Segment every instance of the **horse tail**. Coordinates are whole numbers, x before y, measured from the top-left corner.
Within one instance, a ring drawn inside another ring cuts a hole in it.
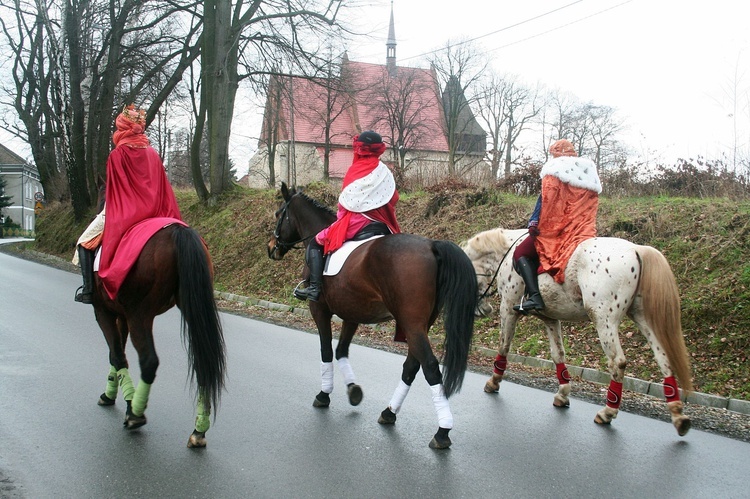
[[[191,370],[191,379],[196,379],[200,394],[216,408],[224,385],[226,361],[223,332],[213,292],[213,270],[208,251],[202,239],[194,229],[179,225],[172,235],[177,251],[178,275],[179,280],[177,302],[182,314],[182,325],[181,329],[183,341],[187,346],[189,366]]]
[[[462,385],[467,365],[467,361],[473,335],[474,315],[478,300],[478,287],[474,268],[468,256],[455,243],[448,241],[433,241],[432,249],[438,261],[438,282],[436,310],[443,310],[445,330],[443,369],[443,385],[446,397],[459,391]]]
[[[680,295],[674,275],[664,255],[653,247],[647,246],[640,246],[637,251],[641,261],[641,275],[639,287],[646,320],[666,354],[669,364],[683,390],[689,392],[693,390],[690,362],[681,327]]]

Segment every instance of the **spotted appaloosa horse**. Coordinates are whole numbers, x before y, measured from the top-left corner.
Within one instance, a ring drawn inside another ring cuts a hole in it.
[[[536,315],[543,321],[549,338],[551,356],[556,366],[559,385],[553,404],[558,407],[569,407],[570,380],[565,363],[560,321],[592,321],[597,330],[600,342],[607,357],[611,379],[604,408],[597,412],[595,423],[609,424],[619,413],[626,360],[619,338],[619,325],[626,315],[634,322],[648,341],[664,377],[664,391],[672,421],[681,437],[690,429],[690,419],[684,415],[677,380],[686,392],[692,391],[691,368],[681,328],[680,299],[674,276],[665,257],[653,247],[637,245],[622,239],[597,237],[585,241],[576,248],[567,265],[564,284],[557,284],[549,274],[539,274],[539,286],[546,308]],[[493,374],[484,387],[487,393],[497,392],[507,366],[507,356],[520,314],[512,309],[514,305],[521,302],[525,287],[522,279],[512,267],[512,248],[525,238],[527,231],[497,228],[479,233],[464,243],[462,247],[472,261],[477,274],[480,294],[495,284],[500,298],[501,338]],[[492,308],[483,298],[476,310],[483,315],[490,313]]]

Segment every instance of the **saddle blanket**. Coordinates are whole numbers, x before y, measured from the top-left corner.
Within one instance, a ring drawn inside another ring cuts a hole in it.
[[[352,252],[361,245],[376,238],[383,237],[383,235],[377,235],[370,238],[358,241],[347,241],[337,250],[327,257],[323,274],[327,276],[337,275]]]

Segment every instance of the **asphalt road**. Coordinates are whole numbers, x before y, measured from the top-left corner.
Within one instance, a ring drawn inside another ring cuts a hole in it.
[[[222,314],[228,353],[228,384],[216,421],[207,434],[208,448],[200,450],[185,448],[193,427],[194,409],[185,353],[179,333],[179,311],[173,310],[157,319],[155,343],[161,362],[147,411],[148,425],[133,431],[123,430],[124,405],[121,398],[114,407],[103,408],[95,405],[108,373],[107,349],[90,307],[72,301],[79,276],[0,253],[0,497],[271,497],[275,498],[456,497],[748,497],[746,472],[750,469],[750,444],[695,430],[680,438],[670,424],[622,412],[610,427],[592,423],[599,406],[575,399],[568,410],[554,409],[550,393],[505,382],[498,396],[483,393],[485,376],[467,373],[463,391],[450,399],[454,415],[453,446],[444,452],[428,449],[428,442],[438,427],[428,388],[420,374],[393,427],[376,423],[399,380],[403,356],[353,345],[350,359],[366,397],[358,407],[350,406],[338,371],[330,409],[313,409],[312,401],[319,388],[319,348],[317,336],[233,315]],[[137,356],[129,349],[133,380],[138,376]]]

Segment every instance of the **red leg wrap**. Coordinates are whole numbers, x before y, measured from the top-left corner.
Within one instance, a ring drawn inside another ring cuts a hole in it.
[[[669,376],[664,379],[664,394],[667,402],[679,401],[680,397],[678,387],[676,380],[673,376]]]
[[[557,377],[560,384],[568,384],[571,379],[565,363],[556,364]]]
[[[498,375],[503,376],[505,371],[507,367],[507,359],[505,356],[498,354],[494,363],[494,373]]]
[[[611,380],[608,390],[607,394],[606,405],[611,408],[618,409],[621,403],[622,395],[622,383]]]

